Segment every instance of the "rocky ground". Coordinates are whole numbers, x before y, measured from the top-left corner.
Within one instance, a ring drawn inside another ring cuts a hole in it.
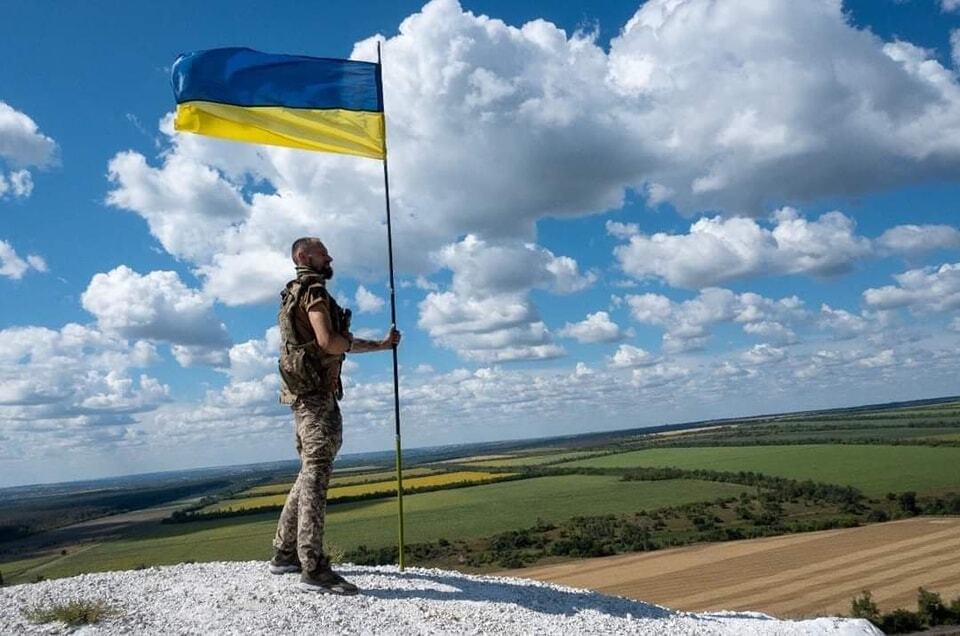
[[[70,632],[88,634],[450,634],[674,634],[789,635],[796,634],[875,635],[880,633],[865,621],[834,618],[784,622],[762,614],[738,612],[688,613],[581,589],[559,586],[526,579],[468,575],[452,571],[408,567],[402,574],[396,567],[338,566],[338,571],[361,588],[361,595],[349,597],[325,595],[298,589],[298,575],[271,576],[263,562],[216,562],[82,575],[71,578],[0,588],[0,633],[56,634]],[[98,624],[71,629],[63,623],[33,624],[27,617],[30,609],[50,607],[74,600],[103,601],[116,611]]]

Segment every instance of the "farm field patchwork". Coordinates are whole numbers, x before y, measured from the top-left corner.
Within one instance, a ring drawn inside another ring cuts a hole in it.
[[[939,592],[948,600],[960,594],[960,518],[935,518],[923,517],[862,527],[669,549],[655,552],[579,560],[494,573],[522,577],[587,588],[690,611],[726,609],[759,611],[782,617],[848,614],[852,598],[869,589],[882,611],[915,607],[918,586]]]
[[[472,471],[458,471],[403,479],[405,490],[422,487],[443,485],[466,481],[491,481],[511,477],[515,473],[495,473]],[[275,494],[224,500],[203,508],[201,512],[212,512],[245,508],[250,509],[284,504],[291,484],[287,484],[287,489]],[[331,487],[328,491],[328,500],[332,502],[339,498],[379,492],[387,493],[396,490],[396,480],[390,480]]]
[[[683,448],[654,448],[565,463],[565,466],[614,468],[647,467],[676,467],[686,469],[703,469],[728,472],[749,471],[794,479],[855,486],[870,496],[912,490],[922,494],[960,491],[960,448],[946,447],[861,445],[813,445],[687,447]]]
[[[410,495],[404,499],[406,540],[410,543],[480,537],[534,525],[538,519],[557,521],[575,516],[624,513],[735,496],[749,489],[737,485],[695,480],[671,480],[648,482],[625,482],[614,476],[565,475],[536,478]],[[36,571],[49,578],[83,572],[134,568],[140,565],[169,564],[190,561],[268,559],[278,514],[274,512],[242,517],[150,527],[123,540],[104,542],[78,554],[68,554]],[[395,544],[397,507],[393,499],[332,505],[327,512],[327,543],[346,551],[364,545],[373,548]],[[0,571],[24,569],[17,563],[0,564]]]

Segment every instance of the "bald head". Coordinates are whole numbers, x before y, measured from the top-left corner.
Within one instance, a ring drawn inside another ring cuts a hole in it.
[[[291,256],[295,265],[307,265],[304,261],[311,248],[318,245],[323,246],[322,242],[317,237],[301,237],[294,241],[291,248]]]
[[[291,249],[291,255],[294,265],[308,267],[327,278],[333,277],[333,270],[331,266],[332,260],[324,244],[317,237],[302,237],[293,242]]]

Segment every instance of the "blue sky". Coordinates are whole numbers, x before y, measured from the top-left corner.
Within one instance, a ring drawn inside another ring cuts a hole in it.
[[[301,233],[320,234],[335,257],[335,294],[357,310],[356,326],[371,337],[387,327],[385,242],[379,164],[368,160],[253,147],[172,134],[169,66],[179,52],[234,44],[278,52],[371,59],[376,35],[385,37],[385,87],[399,263],[405,445],[413,446],[556,434],[957,393],[960,160],[960,13],[952,0],[765,2],[691,0],[635,2],[439,2],[429,3],[274,3],[266,14],[258,3],[88,3],[18,2],[6,5],[1,30],[0,133],[0,485],[293,457],[289,416],[276,402],[274,300],[289,270],[283,251]],[[370,353],[349,363],[344,453],[393,447],[388,355]]]

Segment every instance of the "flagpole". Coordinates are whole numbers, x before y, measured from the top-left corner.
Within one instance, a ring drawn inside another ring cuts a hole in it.
[[[398,563],[400,571],[404,571],[404,526],[403,503],[402,468],[400,417],[398,362],[398,352],[395,344],[392,348],[394,400],[396,460],[397,482],[397,493],[399,529],[398,544]],[[381,46],[378,40],[377,45],[377,84],[381,104],[384,114],[384,150],[383,165],[388,253],[391,320],[393,329],[397,326],[395,291],[392,236],[387,155],[386,150],[386,112],[383,100]]]

